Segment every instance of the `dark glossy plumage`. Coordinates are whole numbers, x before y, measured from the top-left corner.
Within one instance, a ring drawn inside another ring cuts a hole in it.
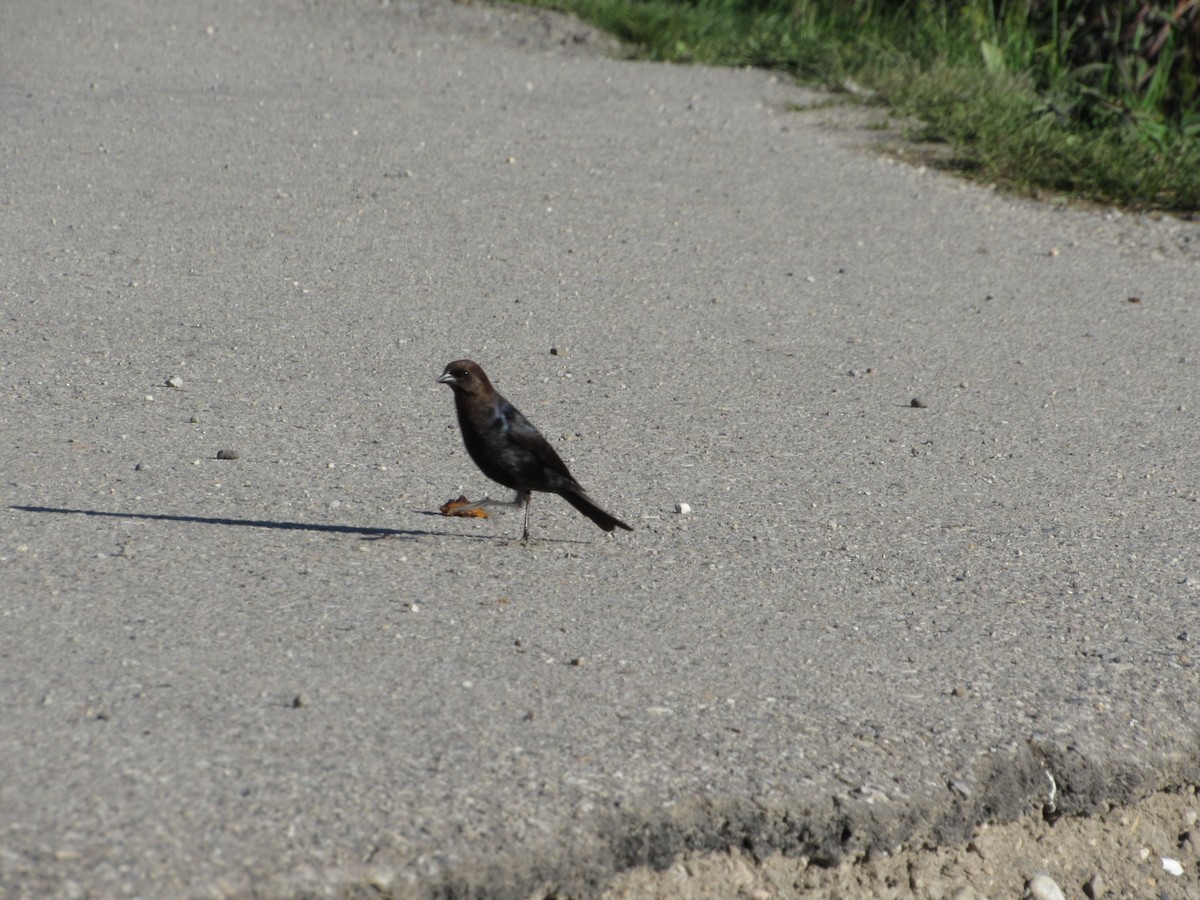
[[[471,458],[488,478],[517,492],[516,502],[524,505],[526,513],[523,540],[528,540],[528,512],[531,491],[538,491],[558,494],[602,529],[610,532],[616,528],[633,531],[631,527],[599,508],[572,476],[557,452],[533,425],[510,403],[496,391],[479,365],[471,360],[458,360],[447,365],[437,381],[450,386],[454,393],[457,415],[464,443]]]

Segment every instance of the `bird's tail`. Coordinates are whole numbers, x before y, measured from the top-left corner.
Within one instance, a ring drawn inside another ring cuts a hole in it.
[[[601,509],[585,494],[581,492],[564,492],[562,495],[564,499],[606,532],[610,532],[619,527],[628,531],[634,530],[630,526]]]

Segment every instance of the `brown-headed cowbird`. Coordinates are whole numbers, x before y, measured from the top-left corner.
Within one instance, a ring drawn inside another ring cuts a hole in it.
[[[517,492],[514,502],[525,506],[525,520],[522,541],[528,541],[529,505],[532,491],[556,493],[604,530],[610,532],[619,527],[632,532],[631,527],[599,508],[569,472],[565,464],[547,440],[517,409],[495,390],[479,365],[472,360],[458,360],[448,364],[437,381],[450,386],[454,393],[457,415],[464,443],[471,458],[488,478]]]

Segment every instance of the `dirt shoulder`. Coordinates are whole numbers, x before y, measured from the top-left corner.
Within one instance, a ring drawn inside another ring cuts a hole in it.
[[[688,898],[749,897],[758,900],[802,896],[820,898],[867,896],[881,898],[909,896],[964,899],[990,897],[1200,897],[1200,802],[1193,784],[1174,792],[1158,792],[1139,802],[1089,817],[1064,817],[1051,821],[1033,816],[1010,824],[980,827],[971,841],[946,847],[907,849],[885,857],[851,861],[830,869],[776,854],[759,859],[732,848],[729,853],[682,859],[665,871],[637,868],[614,879],[605,895],[610,898]],[[1055,895],[1047,877],[1062,891]]]

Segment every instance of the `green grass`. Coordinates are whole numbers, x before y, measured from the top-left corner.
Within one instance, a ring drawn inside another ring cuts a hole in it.
[[[1188,211],[1200,210],[1200,21],[1173,20],[1167,12],[1151,14],[1124,0],[930,0],[526,0],[532,4],[570,11],[627,41],[643,57],[666,61],[766,67],[838,89],[849,79],[874,90],[882,103],[925,124],[914,137],[948,142],[955,148],[955,166],[976,177],[1035,194],[1047,191],[1093,201],[1137,208]]]

